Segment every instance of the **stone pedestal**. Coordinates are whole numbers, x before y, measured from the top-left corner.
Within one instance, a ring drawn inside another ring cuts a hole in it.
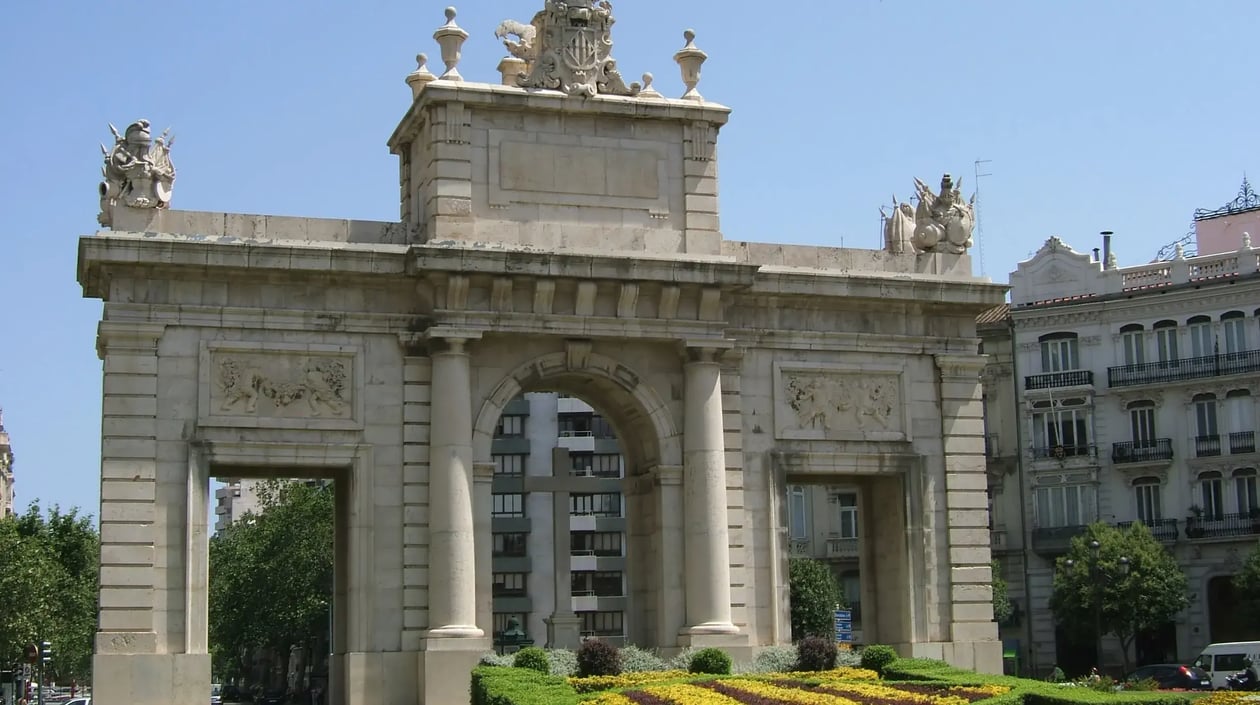
[[[581,638],[580,634],[581,618],[574,614],[556,614],[544,619],[547,629],[547,647],[555,649],[559,648],[575,650],[580,646]]]
[[[678,638],[679,647],[710,648],[718,648],[727,653],[735,663],[750,663],[754,655],[754,650],[747,635],[738,633],[695,633],[691,634],[681,634]]]
[[[417,702],[426,705],[431,704],[454,705],[469,702],[470,673],[477,665],[482,654],[493,649],[490,638],[429,638],[422,644],[418,666],[420,694]]]
[[[209,654],[103,654],[97,653],[93,658],[92,696],[95,701],[103,703],[125,703],[129,705],[205,705],[209,696],[211,682]]]

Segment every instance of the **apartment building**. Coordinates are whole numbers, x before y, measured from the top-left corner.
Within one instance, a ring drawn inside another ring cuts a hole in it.
[[[223,479],[221,485],[214,491],[215,502],[214,511],[216,532],[223,530],[246,513],[258,512],[260,508],[260,501],[256,491],[258,485],[263,481],[250,479]]]
[[[6,517],[14,514],[14,481],[13,464],[14,458],[9,435],[5,429],[3,422],[3,413],[0,409],[0,517]]]
[[[1189,660],[1207,643],[1258,637],[1240,632],[1232,617],[1231,578],[1260,536],[1260,500],[1257,492],[1256,399],[1260,392],[1260,249],[1252,246],[1248,225],[1260,235],[1260,203],[1245,182],[1238,199],[1219,210],[1195,212],[1197,255],[1178,244],[1169,260],[1120,268],[1108,233],[1094,254],[1078,252],[1054,237],[1011,275],[1011,305],[983,315],[978,328],[989,361],[985,382],[993,549],[1022,614],[1003,628],[1003,638],[1019,639],[1025,663],[1038,674],[1058,664],[1098,663],[1092,642],[1076,643],[1056,627],[1048,607],[1055,561],[1084,526],[1098,520],[1121,526],[1143,521],[1175,557],[1189,578],[1191,606],[1164,628],[1138,636],[1135,654],[1139,662]],[[1120,664],[1119,644],[1105,639],[1101,663]]]
[[[827,563],[842,588],[853,618],[855,643],[862,643],[861,576],[860,564],[863,553],[860,544],[859,526],[860,491],[857,487],[790,484],[787,488],[788,495],[784,504],[787,509],[788,538],[791,555],[809,557]]]

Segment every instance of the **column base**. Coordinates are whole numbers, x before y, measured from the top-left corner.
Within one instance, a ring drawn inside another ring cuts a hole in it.
[[[95,701],[103,703],[124,703],[128,705],[205,705],[209,696],[211,682],[210,656],[206,654],[98,654],[93,656],[92,696]]]
[[[727,653],[735,663],[751,663],[753,656],[753,648],[747,634],[737,633],[703,633],[689,632],[687,628],[678,636],[678,645],[684,648],[688,647],[699,648],[718,648]]]
[[[328,703],[332,705],[374,705],[380,703],[393,703],[414,702],[419,685],[417,680],[419,676],[414,666],[417,652],[351,652],[337,655],[334,682],[330,684]],[[343,693],[332,689],[337,687],[345,688]]]
[[[571,650],[579,649],[581,642],[581,618],[574,614],[554,614],[550,617],[544,619],[547,629],[547,647],[552,649],[561,648]]]
[[[472,639],[484,637],[484,631],[474,625],[448,625],[441,627],[430,629],[425,633],[426,638],[435,639]]]
[[[425,639],[418,654],[419,695],[416,705],[444,705],[469,702],[471,672],[477,665],[482,654],[492,649],[491,639],[482,638],[447,638]]]

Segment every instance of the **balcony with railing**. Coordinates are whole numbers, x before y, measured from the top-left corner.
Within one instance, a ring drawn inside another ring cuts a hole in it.
[[[1050,459],[1065,460],[1071,458],[1093,458],[1096,454],[1096,448],[1094,444],[1070,443],[1043,447],[1033,447],[1032,451],[1035,459]]]
[[[1076,386],[1093,386],[1093,370],[1073,370],[1032,375],[1025,376],[1025,390],[1047,389]]]
[[[1256,451],[1255,438],[1255,431],[1243,431],[1241,432],[1232,432],[1228,434],[1228,439],[1229,451],[1231,455],[1253,453]]]
[[[1155,519],[1137,522],[1131,521],[1118,522],[1115,526],[1121,529],[1126,529],[1135,523],[1144,523],[1148,528],[1153,536],[1162,543],[1169,544],[1175,543],[1179,535],[1178,526],[1178,520],[1174,519]]]
[[[1108,384],[1111,388],[1151,384],[1159,384],[1228,375],[1249,373],[1260,371],[1260,350],[1216,354],[1191,358],[1109,367],[1108,372]]]
[[[1260,533],[1260,512],[1254,511],[1250,513],[1222,513],[1214,514],[1208,513],[1201,516],[1193,516],[1186,519],[1186,536],[1191,539],[1213,539],[1250,536]]]
[[[830,559],[856,559],[859,557],[858,548],[858,538],[827,537],[826,542],[826,556]]]
[[[1032,548],[1035,553],[1044,557],[1054,557],[1066,553],[1070,546],[1071,538],[1084,532],[1087,528],[1084,524],[1058,527],[1034,528],[1031,537]]]
[[[1205,435],[1195,436],[1192,440],[1196,458],[1220,456],[1222,448],[1220,435],[1213,434],[1211,435]]]
[[[1164,438],[1146,440],[1119,442],[1113,443],[1112,460],[1114,464],[1137,463],[1161,463],[1173,460],[1173,448],[1170,439]]]

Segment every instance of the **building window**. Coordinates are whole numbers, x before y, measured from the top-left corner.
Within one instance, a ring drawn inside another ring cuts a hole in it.
[[[1086,455],[1090,453],[1090,409],[1082,398],[1034,402],[1034,412],[1032,417],[1034,446],[1039,457],[1056,457]]]
[[[1121,328],[1121,337],[1124,365],[1130,365],[1145,364],[1144,330],[1140,324],[1129,324]]]
[[[791,485],[789,489],[788,506],[789,530],[791,539],[800,540],[808,538],[807,521],[807,511],[806,492],[804,487],[799,485]]]
[[[1153,526],[1162,519],[1162,495],[1160,481],[1156,478],[1138,478],[1133,483],[1137,508],[1137,519],[1149,526]]]
[[[1139,401],[1128,404],[1131,426],[1131,440],[1136,448],[1147,448],[1154,447],[1156,443],[1155,416],[1155,404],[1150,401]]]
[[[527,533],[517,532],[497,532],[492,534],[492,557],[522,557],[527,555]]]
[[[1225,512],[1223,494],[1223,479],[1220,472],[1211,471],[1202,473],[1198,476],[1199,496],[1204,518],[1210,520],[1221,520]]]
[[[839,538],[846,539],[858,539],[858,506],[856,493],[844,492],[836,495],[836,499],[839,506]]]
[[[1164,320],[1154,324],[1153,328],[1155,332],[1158,358],[1159,362],[1172,362],[1179,359],[1178,350],[1178,330],[1176,321]]]
[[[571,574],[571,596],[618,597],[624,596],[624,587],[623,574],[618,571],[576,571]]]
[[[524,473],[525,461],[526,455],[505,455],[497,454],[493,456],[495,467],[494,475],[498,476],[522,476]]]
[[[1242,516],[1248,516],[1253,512],[1260,508],[1260,500],[1257,493],[1257,473],[1255,469],[1239,469],[1234,471],[1233,475],[1238,514]]]
[[[492,595],[496,597],[503,597],[522,596],[526,594],[526,573],[493,573],[492,582]]]
[[[610,493],[578,493],[570,495],[570,514],[577,516],[621,517],[621,494],[614,492]]]
[[[1200,394],[1193,398],[1195,412],[1197,436],[1201,439],[1218,437],[1218,430],[1216,400],[1214,394]]]
[[[1242,311],[1232,311],[1221,315],[1221,322],[1225,344],[1225,350],[1226,354],[1243,352],[1248,350],[1246,336],[1245,317]]]
[[[572,464],[571,475],[580,476],[591,476],[605,478],[618,478],[622,477],[621,458],[620,454],[599,454],[579,452],[570,454]]]
[[[509,613],[495,612],[493,615],[493,629],[494,633],[498,634],[507,630],[510,624],[514,622],[513,626],[518,626],[522,631],[526,631],[527,617],[527,613]]]
[[[617,557],[622,556],[622,534],[618,532],[575,532],[570,533],[571,554],[576,556],[591,555],[599,557]]]
[[[1040,337],[1041,349],[1042,373],[1049,373],[1075,370],[1079,368],[1078,357],[1078,341],[1076,333],[1054,333]]]
[[[1201,357],[1213,355],[1215,350],[1211,319],[1206,316],[1196,316],[1188,320],[1188,330],[1191,341],[1191,357]]]
[[[492,495],[492,517],[497,518],[521,518],[525,516],[524,509],[524,495],[519,493],[496,493]]]
[[[1248,389],[1238,389],[1227,392],[1225,402],[1228,427],[1231,435],[1244,434],[1254,437],[1254,404]]]
[[[622,636],[624,632],[623,621],[623,613],[618,611],[577,612],[582,621],[581,632],[583,636],[593,636],[597,637],[608,636]]]
[[[495,437],[519,437],[524,435],[525,416],[511,416],[505,415],[500,417],[495,430]]]
[[[561,437],[586,437],[591,436],[603,439],[615,439],[616,435],[610,423],[599,414],[583,413],[560,415],[558,421],[559,433]]]
[[[1035,489],[1037,528],[1051,528],[1087,525],[1092,514],[1088,505],[1089,489],[1087,485],[1065,485],[1067,486],[1043,487]]]

